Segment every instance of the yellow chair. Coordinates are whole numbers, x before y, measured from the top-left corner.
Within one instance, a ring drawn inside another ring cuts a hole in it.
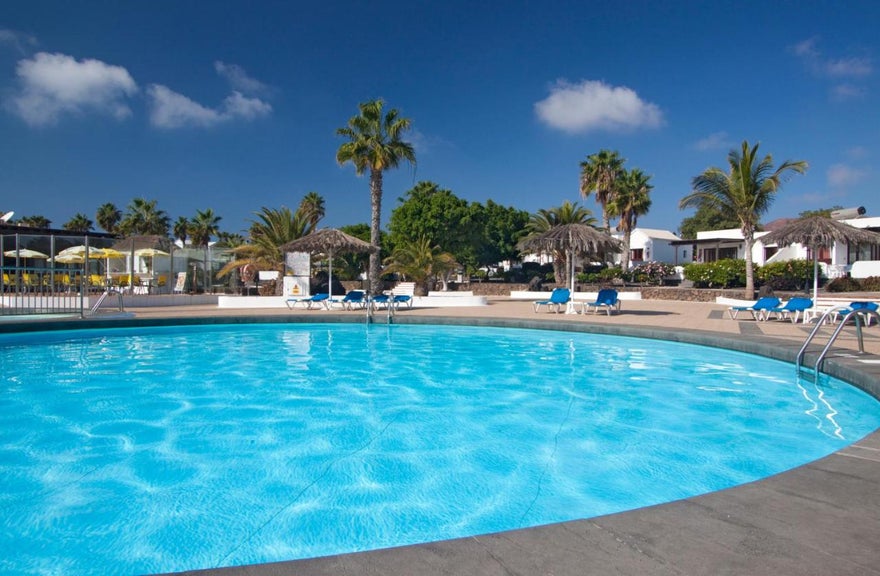
[[[105,280],[103,276],[99,274],[89,274],[89,285],[92,287],[104,288],[106,284],[105,285]]]
[[[28,290],[37,291],[42,288],[43,284],[43,279],[40,274],[36,273],[23,273],[22,276],[25,285]]]

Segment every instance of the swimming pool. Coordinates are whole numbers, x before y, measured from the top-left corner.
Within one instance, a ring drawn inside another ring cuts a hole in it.
[[[880,426],[876,401],[852,387],[832,380],[818,387],[794,380],[792,366],[741,354],[659,341],[543,331],[438,326],[263,325],[160,328],[48,333],[0,337],[3,391],[0,400],[0,506],[9,513],[0,541],[0,570],[5,572],[128,573],[168,571],[298,558],[448,538],[593,516],[698,494],[774,474],[837,450]]]

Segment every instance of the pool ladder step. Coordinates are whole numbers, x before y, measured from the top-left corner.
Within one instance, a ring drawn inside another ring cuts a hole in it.
[[[855,322],[859,353],[864,354],[864,344],[862,332],[863,319],[868,323],[873,316],[880,324],[880,316],[876,311],[863,308],[853,308],[849,306],[836,306],[824,312],[822,316],[806,339],[797,356],[796,365],[798,375],[804,374],[812,377],[814,382],[817,382],[825,359],[833,344],[848,321],[852,318]],[[817,334],[819,330],[825,323],[842,314],[842,316],[839,323],[818,356],[813,367],[804,365],[804,360],[807,349]]]

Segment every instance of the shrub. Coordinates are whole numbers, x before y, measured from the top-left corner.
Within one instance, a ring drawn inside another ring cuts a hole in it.
[[[858,280],[848,277],[841,277],[833,280],[826,285],[826,290],[830,292],[848,292],[861,291],[862,287]]]
[[[605,282],[609,282],[615,279],[624,279],[626,276],[622,269],[619,267],[610,267],[602,270],[597,273],[597,279],[600,283]]]
[[[650,285],[662,285],[665,278],[671,276],[675,273],[675,267],[669,264],[658,262],[646,262],[634,268],[631,272],[632,277],[634,281],[644,283]]]
[[[872,277],[865,278],[860,281],[861,286],[862,290],[867,291],[880,291],[880,277],[876,276],[870,276]]]
[[[811,260],[799,259],[772,263],[756,268],[755,274],[756,283],[768,285],[775,290],[799,290],[811,284],[813,276],[813,264]]]
[[[692,281],[695,287],[702,288],[729,288],[745,286],[745,261],[737,259],[726,259],[705,263],[697,263],[689,264],[684,267],[684,275],[686,279]]]

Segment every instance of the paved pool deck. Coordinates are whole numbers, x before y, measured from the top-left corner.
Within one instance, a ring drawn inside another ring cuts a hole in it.
[[[509,576],[514,575],[580,576],[585,575],[789,575],[880,576],[880,430],[845,449],[806,465],[763,480],[696,497],[622,513],[532,528],[390,549],[305,560],[189,572],[222,576],[415,575]],[[531,303],[497,297],[484,307],[402,310],[392,320],[397,323],[456,323],[521,326],[664,338],[761,353],[792,361],[811,328],[788,322],[728,319],[725,306],[709,303],[646,300],[624,302],[621,314],[573,315],[534,312]],[[880,327],[873,325],[863,330],[865,354],[860,356],[854,327],[846,326],[829,354],[825,368],[880,397]],[[172,317],[195,322],[221,318],[226,321],[269,320],[276,315],[292,321],[364,321],[364,312],[218,309],[212,306],[132,309],[137,321],[151,323]],[[833,328],[825,326],[807,358],[813,360]],[[387,313],[376,313],[376,323],[387,322]]]

